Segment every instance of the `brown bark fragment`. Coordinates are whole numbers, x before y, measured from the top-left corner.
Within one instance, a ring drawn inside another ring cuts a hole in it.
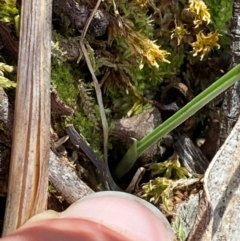
[[[94,191],[87,186],[82,180],[78,178],[77,174],[68,166],[63,162],[51,151],[50,153],[50,157],[49,180],[65,200],[70,204],[85,196],[94,192]]]

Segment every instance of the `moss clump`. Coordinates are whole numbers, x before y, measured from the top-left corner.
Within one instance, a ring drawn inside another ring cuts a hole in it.
[[[221,32],[228,30],[228,25],[230,20],[232,16],[233,5],[233,1],[231,0],[204,0],[208,7],[211,15],[211,22],[215,29]]]
[[[14,82],[10,80],[4,76],[4,72],[5,74],[7,73],[11,73],[13,71],[13,67],[8,65],[4,63],[1,63],[0,61],[0,86],[4,88],[7,88],[16,87],[17,84]]]
[[[19,14],[19,10],[16,7],[16,1],[14,0],[0,0],[0,21],[10,23],[15,23],[15,19],[18,15]]]
[[[0,20],[1,22],[14,24],[15,30],[17,36],[19,34],[19,30],[20,22],[19,11],[16,6],[16,0],[0,0]]]
[[[76,107],[76,98],[78,94],[78,81],[81,77],[81,73],[76,71],[70,63],[66,62],[62,63],[58,63],[57,61],[53,61],[52,66],[52,70],[51,77],[52,85],[58,92],[63,101],[70,106],[75,109]]]
[[[228,49],[231,43],[230,33],[229,28],[233,10],[233,0],[205,0],[206,3],[209,9],[211,16],[211,23],[216,30],[221,33],[220,40],[219,38],[219,43],[222,49]]]
[[[104,36],[98,38],[88,34],[85,39],[85,43],[95,73],[102,87],[105,108],[107,109],[109,123],[113,118],[120,118],[140,113],[145,109],[150,107],[160,90],[161,84],[178,78],[184,78],[195,72],[196,62],[201,59],[204,64],[213,51],[218,51],[218,33],[213,31],[217,28],[214,11],[206,0],[207,7],[203,1],[176,1],[159,6],[157,1],[128,0],[120,1],[116,0],[116,5],[119,15],[115,14],[115,8],[110,0],[102,4],[102,9],[113,15],[110,19],[108,33]],[[67,62],[57,64],[57,53],[52,68],[52,84],[58,91],[61,98],[76,111],[71,119],[72,123],[80,130],[82,134],[92,145],[94,149],[100,150],[102,136],[101,121],[95,96],[95,92],[91,83],[86,80],[90,73],[83,75],[78,64]],[[79,51],[79,46],[73,44],[72,40],[76,37],[73,32],[69,32],[70,38],[63,39],[55,34],[57,44],[55,50],[60,46],[60,54],[59,61],[71,60],[68,56],[69,50],[62,47],[74,45]],[[75,61],[80,62],[81,66],[86,67],[80,50],[78,61],[75,54]],[[192,74],[189,83],[189,87],[195,84],[196,76]],[[211,25],[210,16],[212,17],[213,25]],[[216,42],[213,41],[213,32]],[[199,44],[203,40],[204,45]],[[223,20],[221,25],[223,30]]]
[[[66,62],[60,63],[53,59],[52,68],[52,72],[51,76],[52,80],[52,85],[58,92],[60,97],[65,103],[73,108],[75,112],[72,116],[67,118],[67,120],[63,120],[63,123],[58,123],[56,128],[58,128],[58,132],[62,132],[59,129],[63,127],[65,122],[73,124],[76,129],[80,131],[81,134],[86,141],[91,144],[91,146],[101,157],[102,142],[102,138],[101,121],[99,113],[97,104],[95,98],[93,98],[94,94],[94,90],[91,84],[86,84],[82,79],[82,74],[76,66],[72,63]]]

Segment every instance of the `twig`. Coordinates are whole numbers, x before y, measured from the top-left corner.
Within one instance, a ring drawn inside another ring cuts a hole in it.
[[[60,115],[72,115],[74,112],[74,110],[63,102],[58,95],[58,93],[52,86],[50,91],[51,97],[51,107],[52,111]]]
[[[126,192],[131,193],[135,191],[135,190],[139,188],[138,186],[143,177],[144,173],[145,175],[146,169],[144,167],[140,167],[135,174],[130,183],[125,191]]]
[[[62,161],[51,151],[50,152],[50,161],[49,176],[49,180],[65,200],[70,204],[71,204],[81,198],[95,192],[90,188],[79,178],[75,172],[74,172]]]
[[[103,183],[106,189],[109,189],[109,187],[107,179],[107,167],[106,163],[102,162],[98,157],[93,151],[81,137],[78,133],[73,126],[68,126],[66,129],[66,131],[72,143],[75,147],[76,148],[82,150],[91,162],[93,163],[100,173]]]

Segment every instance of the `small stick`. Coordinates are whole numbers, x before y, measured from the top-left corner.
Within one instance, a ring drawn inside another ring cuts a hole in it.
[[[88,146],[78,133],[73,126],[68,126],[66,129],[66,131],[72,143],[77,149],[81,149],[89,159],[96,167],[100,173],[102,180],[103,183],[106,189],[109,190],[109,189],[117,191],[121,191],[121,190],[116,184],[112,178],[107,163],[102,162],[89,146]]]
[[[65,200],[70,204],[71,204],[76,201],[83,197],[88,195],[94,192],[94,191],[85,184],[78,176],[51,151],[50,150],[49,176],[49,180]]]
[[[3,235],[6,235],[14,231],[34,215],[45,210],[47,206],[48,174],[50,139],[50,80],[51,38],[51,26],[52,4],[51,0],[26,0],[22,2],[20,32],[19,54],[18,65],[18,75],[15,105],[13,140],[7,202],[4,223]]]

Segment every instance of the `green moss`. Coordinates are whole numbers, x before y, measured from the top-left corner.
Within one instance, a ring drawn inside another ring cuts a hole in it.
[[[81,77],[81,73],[76,71],[76,68],[73,68],[73,67],[70,63],[66,62],[62,63],[58,63],[58,62],[53,60],[52,66],[52,70],[51,75],[52,85],[58,92],[61,99],[73,108],[77,107],[76,106],[76,100],[78,93],[78,81]]]
[[[1,63],[0,61],[0,86],[4,88],[14,88],[18,85],[17,84],[6,77],[4,75],[12,72],[13,71],[13,67],[8,65],[4,63]]]
[[[111,32],[118,31],[115,27],[111,27],[109,35],[111,46],[110,50],[116,58],[109,62],[113,64],[111,65],[105,61],[107,69],[115,69],[110,71],[110,74],[105,83],[109,88],[110,95],[109,96],[114,104],[114,111],[120,118],[127,115],[127,116],[140,113],[150,105],[145,101],[148,99],[153,99],[159,88],[159,86],[163,81],[179,73],[184,57],[185,57],[184,48],[180,48],[177,52],[170,44],[171,34],[171,28],[164,32],[164,36],[158,37],[159,31],[157,34],[156,27],[151,20],[156,17],[150,18],[149,13],[150,9],[148,5],[142,7],[135,1],[116,1],[116,5],[124,23],[134,31],[140,33],[145,37],[152,41],[158,38],[157,45],[161,45],[160,49],[172,53],[167,58],[171,63],[165,63],[158,61],[159,68],[158,68],[145,64],[143,68],[140,68],[141,56],[138,55],[131,49],[127,39],[124,34],[119,33],[113,37]],[[173,23],[175,19],[175,16],[171,15]],[[112,11],[110,7],[108,11]]]
[[[233,0],[204,0],[204,1],[208,7],[211,15],[211,23],[218,32],[222,34],[222,36],[220,36],[219,43],[221,47],[221,49],[228,49],[231,43],[230,33],[229,29],[231,17],[232,17],[233,5]]]
[[[99,122],[96,123],[96,120],[90,120],[84,113],[78,112],[76,113],[75,113],[72,119],[72,123],[76,129],[80,132],[81,136],[85,139],[86,142],[90,144],[91,147],[98,156],[99,158],[103,160],[103,154],[102,149],[103,137],[101,129],[99,127],[101,123]]]
[[[16,7],[16,1],[10,1],[0,0],[0,21],[11,23],[15,23],[15,17],[17,17],[19,13],[19,11]]]
[[[82,78],[82,73],[78,70],[79,68],[67,62],[59,63],[55,60],[53,60],[52,69],[52,86],[57,90],[60,97],[65,103],[73,108],[75,112],[73,116],[69,117],[64,121],[68,123],[75,125],[74,126],[91,146],[95,152],[97,152],[99,156],[102,156],[101,151],[102,143],[102,139],[101,120],[99,114],[98,107],[95,99],[91,96],[94,94],[94,90],[91,86],[91,84],[87,84],[83,82]],[[56,123],[55,129],[57,129],[61,134],[61,129],[64,128],[64,123]]]
[[[120,14],[123,25],[123,29],[117,28],[121,22],[114,21],[109,25],[108,41],[104,38],[95,39],[94,36],[86,36],[85,43],[96,75],[101,83],[104,83],[102,90],[104,94],[104,106],[109,109],[108,121],[111,122],[112,116],[120,118],[140,113],[151,105],[149,100],[153,100],[162,82],[171,80],[173,76],[177,76],[180,73],[184,60],[191,61],[192,56],[190,43],[196,38],[197,31],[192,24],[192,19],[188,19],[189,15],[186,15],[184,19],[181,19],[182,11],[189,6],[189,1],[176,1],[172,4],[166,3],[166,6],[154,6],[153,8],[149,5],[142,7],[137,5],[137,1],[117,0],[115,3]],[[59,65],[55,59],[52,66],[52,86],[57,89],[61,98],[75,110],[75,114],[69,120],[81,133],[90,144],[92,148],[100,154],[102,149],[102,130],[98,107],[92,82],[87,83],[78,66],[65,62]],[[158,62],[159,68],[153,67],[146,64],[142,69],[138,68],[141,62],[141,49],[137,55],[129,46],[127,35],[124,35],[124,26],[132,31],[131,33],[135,31],[151,41],[156,40],[156,42],[161,49],[171,53],[167,58],[171,63],[166,63]],[[232,11],[232,1],[223,0],[217,1],[204,0],[210,9],[214,29],[218,29],[223,35],[221,39],[225,47],[230,45],[226,34],[223,34],[227,27],[227,23],[230,19]],[[190,25],[185,27],[190,33],[179,47],[176,41],[170,38],[175,27],[175,22]],[[105,10],[113,15],[113,6],[109,1],[105,5]],[[56,41],[60,47],[62,41],[61,36],[56,36]],[[199,30],[206,30],[207,26],[203,24]],[[61,61],[62,56],[61,49],[59,60]],[[155,23],[150,21],[150,14]],[[65,60],[69,57],[63,56]],[[68,38],[63,41],[70,41]],[[213,28],[210,24],[208,28]],[[81,59],[82,64],[85,59]]]
[[[211,17],[211,21],[215,29],[221,31],[219,32],[223,32],[228,29],[228,24],[232,16],[233,4],[233,0],[204,0],[210,11]]]
[[[183,53],[177,53],[170,49],[166,50],[172,52],[169,58],[172,64],[164,63],[159,63],[159,68],[151,67],[145,65],[141,70],[138,65],[132,63],[131,58],[127,57],[130,60],[123,60],[125,61],[123,65],[121,65],[122,70],[118,70],[119,74],[112,76],[111,80],[115,83],[131,83],[132,87],[118,88],[112,88],[109,95],[112,99],[114,112],[118,114],[114,116],[120,118],[124,116],[129,116],[141,113],[144,110],[151,106],[147,100],[154,99],[155,95],[159,88],[159,86],[165,79],[178,74],[181,65],[185,56]],[[129,90],[126,93],[126,88]],[[120,81],[121,78],[125,80]],[[125,74],[124,76],[123,71]]]

